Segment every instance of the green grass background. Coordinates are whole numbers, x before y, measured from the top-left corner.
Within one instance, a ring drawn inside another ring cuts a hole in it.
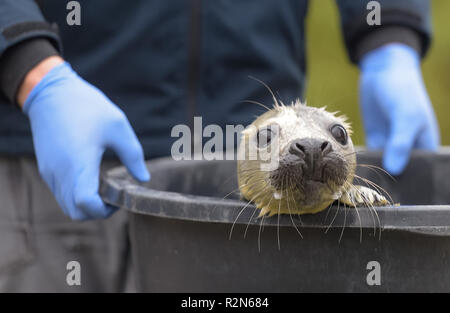
[[[358,101],[358,83],[359,71],[356,66],[351,65],[344,47],[337,7],[334,0],[312,0],[310,4],[307,21],[307,42],[308,76],[306,97],[308,105],[319,106],[326,106],[331,111],[339,111],[348,116],[354,130],[352,138],[355,144],[364,145],[364,135]],[[449,112],[450,86],[450,1],[446,0],[432,0],[433,38],[432,46],[423,62],[422,69],[426,86],[435,110],[439,123],[441,136],[443,145],[450,145],[450,123],[444,119],[450,118]]]

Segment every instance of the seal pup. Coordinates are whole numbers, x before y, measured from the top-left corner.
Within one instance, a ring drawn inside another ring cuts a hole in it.
[[[327,111],[323,108],[310,107],[298,100],[287,106],[273,96],[275,106],[260,116],[242,132],[238,153],[237,172],[239,189],[243,198],[254,203],[260,211],[259,216],[282,214],[299,214],[316,213],[324,210],[337,200],[352,207],[363,206],[382,206],[390,204],[388,200],[378,192],[370,188],[352,183],[355,176],[356,154],[351,138],[351,128],[345,117]],[[264,167],[269,161],[261,155],[271,155],[272,168]],[[272,163],[274,156],[277,160]]]

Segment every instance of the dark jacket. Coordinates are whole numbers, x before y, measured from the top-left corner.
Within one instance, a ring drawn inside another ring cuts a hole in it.
[[[203,116],[203,124],[248,124],[260,110],[258,106],[241,102],[247,99],[271,104],[270,95],[261,84],[247,77],[251,75],[265,82],[286,102],[302,96],[305,79],[305,19],[308,4],[306,0],[141,0],[81,0],[81,26],[69,26],[66,21],[68,1],[54,0],[33,1],[29,0],[0,0],[0,87],[2,98],[0,102],[0,154],[32,154],[32,145],[29,124],[25,115],[13,104],[17,89],[26,72],[45,57],[60,52],[81,76],[98,87],[125,111],[143,146],[147,157],[167,155],[175,138],[170,138],[171,128],[178,123],[192,125],[192,116],[199,115]],[[419,0],[381,0],[381,26],[369,26],[366,21],[368,1],[338,0],[345,43],[351,60],[356,63],[362,54],[387,42],[398,41],[411,45],[423,55],[427,50],[430,40],[429,2]]]

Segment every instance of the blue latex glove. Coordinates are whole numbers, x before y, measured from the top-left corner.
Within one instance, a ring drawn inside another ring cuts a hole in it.
[[[115,209],[103,203],[98,193],[100,164],[105,148],[109,147],[114,150],[133,176],[140,181],[147,181],[150,177],[145,165],[142,148],[127,119],[123,112],[108,99],[102,92],[79,77],[72,69],[68,63],[64,63],[55,67],[45,75],[43,79],[33,88],[24,104],[24,110],[30,119],[36,156],[40,174],[50,188],[63,211],[73,219],[80,220],[108,217]]]
[[[408,162],[410,153],[413,148],[429,150],[436,150],[440,143],[438,126],[433,109],[422,79],[419,56],[414,49],[406,45],[398,43],[392,43],[376,49],[364,55],[360,63],[361,72],[360,83],[360,100],[366,135],[366,143],[369,149],[384,149],[383,167],[392,174],[397,175],[403,171]]]

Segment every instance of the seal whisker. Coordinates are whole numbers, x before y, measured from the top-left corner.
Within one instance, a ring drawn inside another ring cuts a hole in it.
[[[330,210],[332,206],[334,203],[333,201],[328,207],[327,210],[323,223],[326,223],[328,216],[330,212]]]
[[[341,156],[344,157],[344,158],[348,156],[354,155],[358,153],[359,152],[355,151],[350,153],[348,153]]]
[[[369,209],[372,215],[373,214],[375,216],[374,219],[374,224],[375,222],[375,217],[378,222],[379,228],[379,241],[381,238],[381,222],[379,218],[378,214],[376,210],[373,206],[369,206]],[[374,238],[376,234],[376,231],[374,231]]]
[[[360,229],[360,243],[362,243],[362,223],[361,218],[359,214],[358,209],[352,198],[350,196],[347,190],[345,191],[348,197],[351,201],[353,205],[356,210],[357,216],[359,221]],[[363,196],[361,194],[361,197],[366,204],[367,206],[367,203]],[[353,184],[349,183],[350,187],[354,187]],[[358,193],[360,191],[355,188],[355,191],[356,189]]]
[[[334,216],[331,222],[328,226],[326,230],[325,231],[325,235],[328,232],[335,220],[338,214],[340,207],[340,203],[341,203],[338,199],[338,207]]]
[[[256,104],[264,108],[268,111],[272,110],[271,109],[265,105],[259,102],[251,100],[244,100],[240,102],[242,103],[244,102]]]
[[[376,233],[376,224],[374,216],[370,208],[374,206],[369,202],[367,200],[364,194],[357,188],[351,183],[349,183],[349,188],[352,188],[360,197],[365,205],[365,206],[369,208],[369,211],[371,213],[374,227],[374,237]],[[357,207],[352,198],[351,199],[347,191],[347,193],[348,197],[350,198],[352,203],[355,208],[356,210],[357,208]],[[358,218],[360,218],[359,214],[358,213]],[[361,224],[361,219],[360,221],[360,226]]]
[[[222,196],[221,200],[225,200],[228,197],[234,193],[239,192],[241,188],[242,188],[248,184],[246,183],[239,186],[228,193],[223,197]],[[229,180],[236,177],[234,174],[233,176],[231,176],[225,180],[223,181],[222,185],[226,183]],[[212,209],[214,210],[217,206],[216,206]],[[255,182],[255,186],[256,184],[258,182]]]
[[[240,188],[237,188],[233,190],[224,196],[221,200],[222,201],[226,199],[228,197],[234,193],[239,192],[240,190]],[[216,205],[212,208],[212,212],[214,212],[218,205]]]
[[[246,236],[250,223],[252,220],[254,216],[254,215],[258,209],[256,206],[249,220],[245,229],[243,238],[244,238],[245,240]]]
[[[264,222],[265,216],[264,214],[261,219],[258,235],[258,252],[262,251],[261,250],[260,247],[261,249],[261,228],[262,230],[264,226]]]
[[[261,182],[257,181],[251,182],[251,181],[253,177],[251,176],[250,176],[247,181],[248,182],[246,182],[239,186],[239,188],[243,188],[246,187],[251,186],[250,183],[256,184]]]
[[[379,240],[381,240],[381,222],[379,218],[378,214],[374,206],[370,203],[369,202],[367,206],[369,210],[369,211],[371,214],[373,219],[374,225],[374,238],[376,234],[376,227],[375,216],[379,226]]]
[[[356,164],[356,167],[360,167],[365,168],[369,170],[377,175],[377,177],[381,178],[380,172],[377,171],[373,168],[366,166],[358,164]]]
[[[287,205],[289,213],[290,218],[293,225],[297,232],[303,240],[303,236],[300,231],[297,227],[293,220],[292,215],[289,204],[290,199],[289,201],[289,197],[288,190],[289,186],[286,190]]]
[[[280,241],[280,216],[281,202],[281,198],[279,201],[278,211],[277,222],[277,234],[278,248],[279,252],[281,250]],[[283,197],[283,193],[281,190],[281,197]]]
[[[266,88],[270,93],[271,94],[274,101],[274,106],[278,108],[280,106],[275,96],[275,95],[269,86],[261,80],[256,78],[253,76],[249,75],[248,77],[260,83],[264,86],[266,87]]]
[[[369,208],[369,212],[371,212],[373,218],[374,224],[374,237],[376,234],[376,225],[374,217],[374,213],[378,222],[379,228],[379,240],[381,240],[381,222],[380,220],[377,212],[373,205],[365,199],[365,195],[363,195],[360,191],[356,189],[356,192],[358,192],[368,208]]]
[[[235,189],[230,192],[224,196],[221,200],[225,200],[228,197],[234,193],[239,192],[241,188],[244,188],[242,187],[247,186],[247,184],[244,184]],[[215,205],[212,210],[214,213],[214,211],[217,207],[217,205]],[[251,186],[256,185],[260,182],[253,182],[255,183]]]
[[[296,214],[296,218],[297,217],[299,221],[301,226],[304,226],[303,222],[301,218],[300,214]]]
[[[371,207],[375,215],[379,225],[379,242],[381,239],[381,234],[382,228],[380,219],[378,213],[374,207],[373,206]]]
[[[236,174],[234,174],[230,176],[223,180],[222,184],[221,185],[225,184],[226,183],[232,179],[235,180],[236,178]]]
[[[370,185],[373,188],[379,193],[382,194],[384,193],[385,194],[389,197],[390,203],[390,204],[394,203],[394,202],[390,194],[383,188],[377,184],[363,177],[354,174],[354,178],[355,177]]]
[[[356,190],[360,195],[363,200],[363,201],[368,208],[371,215],[373,222],[374,236],[375,238],[376,232],[376,223],[374,215],[372,211],[373,210],[373,205],[368,201],[367,200],[363,194],[358,190]]]
[[[283,100],[279,92],[280,91],[276,91],[277,96],[278,94],[278,99],[279,99],[281,104],[284,106]]]
[[[358,166],[362,167],[367,168],[374,171],[375,173],[379,173],[375,170],[378,170],[382,172],[388,176],[389,178],[395,182],[397,182],[397,180],[388,172],[382,168],[381,167],[370,164],[355,164]]]
[[[361,218],[359,214],[358,209],[359,208],[355,207],[356,211],[360,226],[360,243],[362,243],[362,223]]]
[[[245,183],[240,186],[239,185],[239,189],[246,187],[251,187],[255,185],[261,184],[261,182],[257,181],[253,182],[251,184],[247,182],[248,183]],[[249,180],[251,180],[250,178]]]
[[[247,203],[240,211],[236,218],[235,219],[231,227],[229,236],[229,240],[231,240],[232,234],[235,224],[244,210],[248,207],[249,204],[253,202],[255,198],[264,192],[265,191],[264,189],[261,191],[255,196],[250,200]]]
[[[241,189],[245,187],[249,188],[253,188],[251,187],[261,185],[261,182],[259,181],[255,181],[253,182],[248,182],[240,186],[239,187],[240,190],[243,190]],[[266,188],[267,186],[268,185],[264,185],[263,188]]]
[[[300,213],[299,213],[295,214],[295,215],[299,221],[301,226],[304,226],[303,222],[300,216]],[[294,182],[293,182],[291,178],[288,177],[290,184],[289,183],[289,187],[292,191],[292,186],[296,183]],[[290,197],[293,201],[295,205],[295,203],[294,194],[292,193]],[[303,192],[305,190],[301,187],[298,189]],[[298,212],[298,209],[297,210]]]
[[[233,190],[227,194],[223,197],[222,198],[221,200],[224,200],[228,197],[234,193],[239,192],[240,188],[237,188]]]
[[[338,243],[340,243],[343,236],[344,230],[345,230],[347,215],[347,207],[345,203],[344,204],[344,225],[343,225],[341,233],[339,238]]]
[[[373,234],[375,238],[376,235],[376,222],[374,214],[370,206],[368,207],[369,209],[369,211],[371,215],[373,223]]]

